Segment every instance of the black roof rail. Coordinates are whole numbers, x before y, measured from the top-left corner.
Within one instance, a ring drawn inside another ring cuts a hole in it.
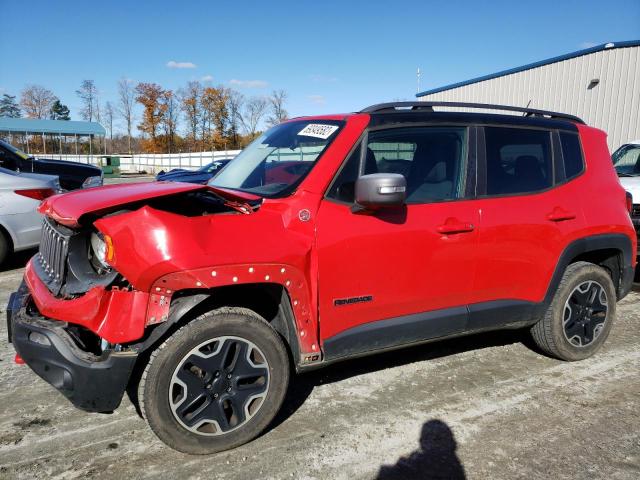
[[[576,116],[562,113],[523,107],[490,104],[457,102],[435,101],[405,101],[401,102],[382,103],[370,106],[362,110],[361,113],[379,113],[405,111],[408,110],[415,111],[419,110],[433,112],[433,107],[453,107],[520,112],[525,114],[525,116],[539,116],[572,121],[577,123],[586,124],[583,120]]]

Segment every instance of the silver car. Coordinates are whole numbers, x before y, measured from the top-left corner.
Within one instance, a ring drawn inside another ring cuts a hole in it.
[[[37,212],[37,208],[42,200],[47,197],[60,192],[60,184],[57,176],[15,172],[0,167],[0,265],[14,252],[31,248],[37,246],[40,239],[42,216]]]

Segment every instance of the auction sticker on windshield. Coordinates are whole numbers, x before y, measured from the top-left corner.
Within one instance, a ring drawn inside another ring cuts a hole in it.
[[[304,136],[308,136],[322,139],[326,139],[334,133],[339,127],[335,125],[317,124],[309,124],[302,129],[297,135]]]

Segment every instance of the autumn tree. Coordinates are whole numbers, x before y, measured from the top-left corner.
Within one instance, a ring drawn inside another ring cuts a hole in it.
[[[57,97],[53,93],[53,92],[39,85],[29,85],[21,93],[20,105],[28,118],[44,119],[48,117],[52,106]]]
[[[203,138],[209,142],[210,148],[214,149],[219,148],[224,148],[228,142],[226,137],[229,118],[228,102],[229,94],[228,90],[222,86],[216,88],[212,87],[207,87],[203,90],[202,97],[202,118],[203,130]]]
[[[85,120],[91,122],[95,117],[96,106],[98,106],[98,94],[97,89],[93,80],[83,80],[80,87],[76,92],[82,103],[82,107],[80,111],[80,116]]]
[[[245,130],[252,140],[255,136],[259,125],[264,116],[265,116],[268,105],[268,101],[263,97],[252,97],[245,103],[244,112],[242,116],[242,122]]]
[[[54,120],[70,120],[70,113],[69,109],[66,105],[62,104],[60,100],[56,98],[51,107],[50,112],[50,118]]]
[[[285,105],[288,95],[285,90],[274,90],[268,99],[270,112],[270,115],[267,120],[268,126],[274,126],[288,119],[288,113],[285,108]]]
[[[191,141],[191,150],[195,150],[197,147],[197,140],[199,128],[201,125],[201,120],[203,115],[201,102],[203,89],[199,81],[190,81],[185,88],[180,91],[181,104],[181,108],[184,113],[187,124],[187,135]]]
[[[138,129],[149,136],[149,141],[145,143],[145,150],[156,154],[161,149],[158,140],[159,130],[162,124],[167,108],[165,101],[166,93],[159,84],[152,83],[139,83],[136,87],[136,96],[135,100],[143,106],[143,114],[141,123],[138,125]]]
[[[0,99],[0,117],[17,118],[21,117],[21,112],[18,104],[16,100],[16,96],[9,95],[5,93]]]
[[[123,77],[118,83],[118,111],[125,122],[127,130],[128,144],[128,153],[132,153],[131,139],[132,135],[133,113],[133,109],[135,98],[135,90],[132,81]]]

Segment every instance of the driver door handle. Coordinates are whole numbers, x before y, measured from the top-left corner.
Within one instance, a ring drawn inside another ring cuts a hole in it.
[[[447,220],[444,224],[437,226],[437,232],[441,234],[449,234],[466,233],[471,232],[476,228],[472,223],[464,222],[460,222],[455,219],[452,220]]]

